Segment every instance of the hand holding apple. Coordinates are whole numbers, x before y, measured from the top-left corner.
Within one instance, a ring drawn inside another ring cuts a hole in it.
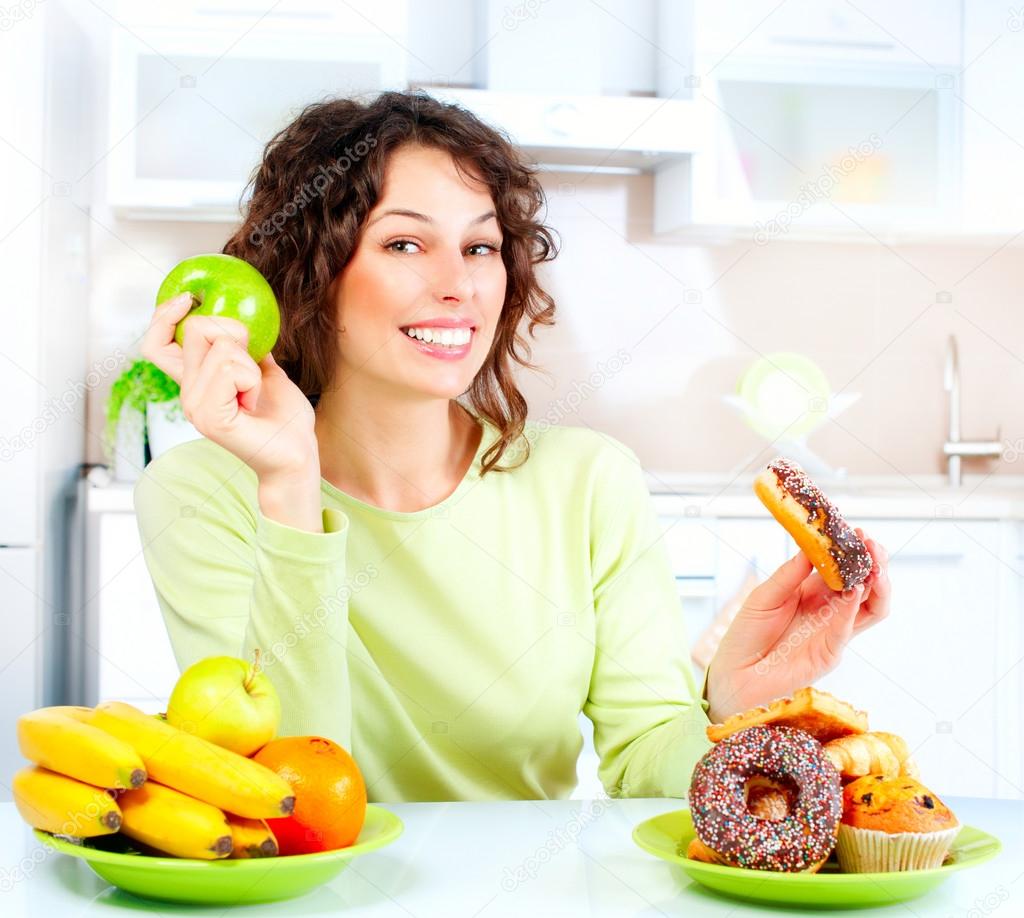
[[[193,313],[183,322],[191,307],[193,294],[187,291],[159,304],[141,344],[141,354],[181,384],[180,400],[185,417],[204,436],[236,455],[256,472],[261,482],[308,480],[310,493],[319,494],[320,465],[315,430],[315,413],[307,396],[292,382],[270,352],[257,364],[247,350],[249,329],[240,321],[229,317]],[[178,329],[185,328],[183,346],[174,339]]]
[[[174,687],[168,703],[166,718],[170,724],[248,757],[273,739],[280,722],[281,711],[279,698],[267,675],[260,669],[258,649],[253,663],[229,656],[207,657],[193,664],[182,673]]]
[[[248,352],[257,364],[274,348],[280,329],[280,315],[274,291],[259,271],[244,260],[225,254],[212,253],[191,257],[181,262],[170,271],[159,288],[156,301],[161,304],[178,295],[189,292],[193,298],[189,312],[177,323],[174,339],[181,346],[184,342],[184,330],[193,315],[235,319],[248,329]]]

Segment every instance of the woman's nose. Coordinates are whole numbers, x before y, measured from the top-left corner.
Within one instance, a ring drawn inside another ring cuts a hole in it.
[[[473,291],[472,268],[459,250],[446,250],[438,255],[432,271],[431,283],[435,294],[441,299],[455,298],[461,300],[471,298]]]

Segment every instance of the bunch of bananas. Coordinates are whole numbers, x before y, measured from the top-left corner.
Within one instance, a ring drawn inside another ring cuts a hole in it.
[[[31,826],[56,834],[85,838],[119,832],[157,852],[172,856],[207,859],[274,856],[279,848],[265,819],[289,815],[296,802],[291,785],[271,769],[119,701],[103,703],[94,708],[67,706],[41,708],[19,717],[16,734],[22,754],[34,764],[20,770],[13,779],[13,796],[20,815]]]

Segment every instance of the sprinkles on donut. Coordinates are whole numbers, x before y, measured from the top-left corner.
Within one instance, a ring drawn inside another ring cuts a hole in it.
[[[834,849],[842,813],[842,792],[839,774],[818,741],[803,730],[787,727],[753,726],[729,735],[711,748],[698,763],[692,775],[689,798],[694,827],[698,838],[723,864],[750,869],[789,872],[815,871]],[[781,818],[765,818],[752,812],[748,799],[752,788],[762,788],[767,785],[779,789],[786,798],[788,812]]]

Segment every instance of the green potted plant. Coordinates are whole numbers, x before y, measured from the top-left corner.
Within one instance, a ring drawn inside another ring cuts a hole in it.
[[[105,409],[106,421],[104,446],[108,462],[113,466],[115,479],[131,481],[138,477],[146,462],[145,448],[148,441],[151,459],[178,443],[201,435],[184,417],[180,404],[180,385],[149,361],[140,359],[133,362],[112,385]]]

